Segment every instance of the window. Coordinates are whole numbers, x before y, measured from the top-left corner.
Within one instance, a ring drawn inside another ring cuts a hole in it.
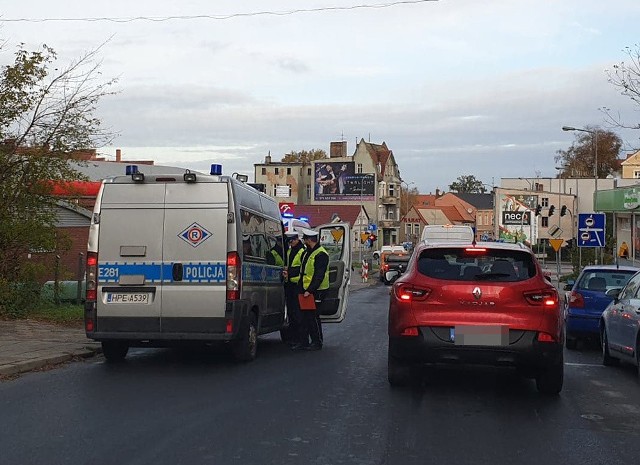
[[[275,174],[278,175],[279,173],[279,169],[277,166],[275,169]]]
[[[547,217],[542,217],[541,220],[541,226],[546,228],[547,227],[549,226],[549,218]]]
[[[395,186],[394,184],[389,184],[389,193],[388,195],[393,197],[394,196]]]
[[[549,198],[545,197],[542,197],[541,200],[541,206],[544,207],[548,207],[549,205]]]
[[[405,224],[405,235],[407,236],[411,235],[412,227],[412,225],[410,224]]]
[[[266,167],[262,167],[261,172],[262,175],[266,175]]]
[[[288,197],[291,197],[292,193],[292,186],[291,184],[287,184],[288,190]]]
[[[357,166],[357,173],[360,174],[362,173],[363,166],[362,163],[358,163]]]
[[[273,192],[272,197],[277,197],[277,185],[274,185],[273,188]]]
[[[267,238],[265,234],[264,221],[260,216],[245,210],[241,210],[241,220],[243,260],[257,262],[267,261],[266,260],[269,249]]]
[[[311,199],[311,184],[307,184],[306,187],[306,195],[307,199]]]
[[[307,175],[310,176],[311,176],[311,168],[307,168]]]
[[[420,225],[419,223],[415,223],[414,226],[414,235],[418,236],[419,235]]]
[[[636,179],[640,179],[640,170],[634,170],[633,174],[633,178]]]
[[[287,169],[287,175],[291,175],[291,169],[289,166]]]

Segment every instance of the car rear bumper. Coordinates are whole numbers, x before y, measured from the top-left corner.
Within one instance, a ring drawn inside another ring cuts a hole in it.
[[[582,335],[587,336],[599,335],[599,324],[600,316],[574,315],[568,315],[566,319],[566,333],[576,336]]]
[[[497,366],[525,367],[536,368],[544,367],[559,361],[562,356],[563,347],[562,342],[538,342],[536,331],[510,331],[508,344],[499,346],[479,345],[457,345],[446,336],[450,328],[442,327],[420,327],[418,336],[410,337],[389,337],[389,352],[392,357],[409,362],[425,364],[473,364]]]

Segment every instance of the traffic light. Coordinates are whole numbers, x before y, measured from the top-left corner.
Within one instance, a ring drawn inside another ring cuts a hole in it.
[[[535,216],[540,216],[541,212],[541,210],[542,206],[538,204],[535,209]]]
[[[565,216],[567,212],[567,207],[566,205],[562,205],[561,208],[560,212],[560,216]]]
[[[548,215],[549,217],[553,215],[555,210],[555,206],[553,205],[552,204],[549,208]]]

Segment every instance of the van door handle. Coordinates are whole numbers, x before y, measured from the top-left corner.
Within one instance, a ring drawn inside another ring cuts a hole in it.
[[[172,275],[173,281],[182,281],[183,277],[183,267],[182,263],[174,263],[172,267]]]

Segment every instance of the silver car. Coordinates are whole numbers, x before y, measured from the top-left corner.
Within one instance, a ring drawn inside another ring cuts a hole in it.
[[[600,337],[602,349],[602,363],[607,366],[616,364],[620,361],[624,361],[639,367],[638,371],[640,375],[640,272],[637,272],[629,281],[623,289],[610,289],[606,294],[614,299],[603,312],[600,324]]]

